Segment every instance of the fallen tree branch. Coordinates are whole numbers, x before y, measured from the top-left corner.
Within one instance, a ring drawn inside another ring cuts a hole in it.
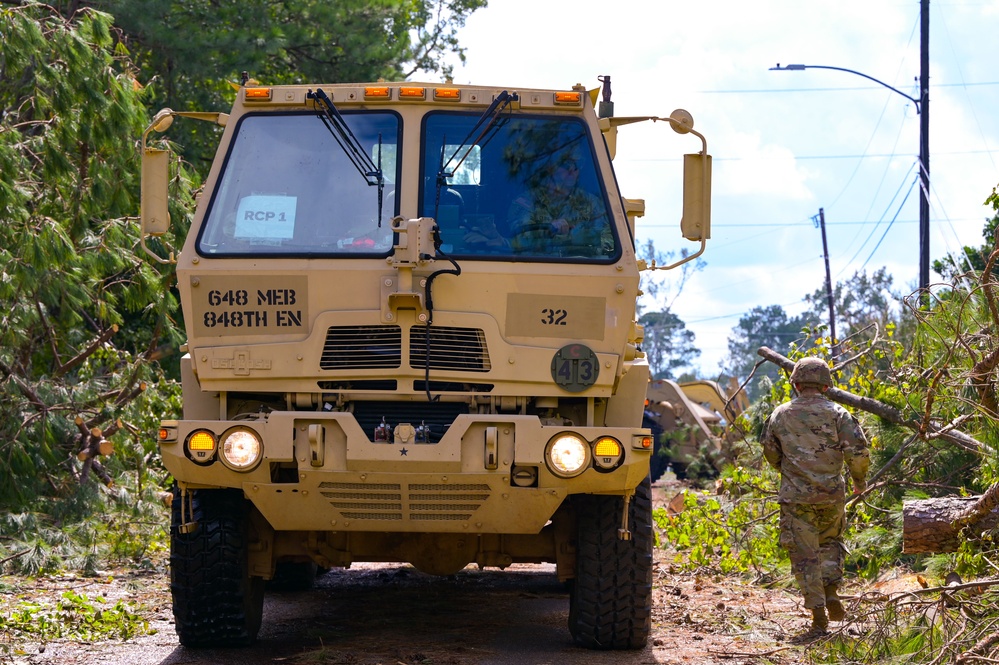
[[[933,421],[924,431],[922,420],[907,418],[898,409],[871,398],[859,396],[839,388],[829,388],[825,394],[833,401],[871,413],[887,421],[910,429],[921,434],[927,440],[941,438],[964,449],[982,455],[990,450],[986,444],[958,430],[952,428],[951,424],[940,425]],[[794,362],[767,347],[759,347],[757,354],[788,372],[793,370]]]

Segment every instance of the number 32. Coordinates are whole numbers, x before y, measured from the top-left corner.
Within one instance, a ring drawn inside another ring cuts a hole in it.
[[[542,317],[541,321],[542,325],[566,325],[567,311],[562,309],[554,309],[544,308],[542,311]]]

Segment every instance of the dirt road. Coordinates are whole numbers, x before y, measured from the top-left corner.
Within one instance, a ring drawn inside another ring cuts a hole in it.
[[[805,616],[794,594],[750,586],[730,578],[711,578],[669,572],[668,552],[659,551],[655,573],[653,635],[647,648],[636,652],[595,652],[574,647],[567,628],[568,593],[555,577],[553,566],[519,565],[505,571],[467,569],[449,578],[430,577],[404,565],[360,564],[349,570],[334,570],[320,577],[313,591],[267,594],[263,626],[257,644],[249,649],[191,650],[179,646],[173,627],[166,571],[143,574],[128,573],[100,581],[66,578],[36,582],[37,588],[24,590],[34,598],[55,597],[68,587],[91,596],[131,599],[142,605],[156,633],[124,642],[106,641],[89,644],[72,641],[21,644],[24,654],[13,658],[20,665],[271,665],[275,663],[345,665],[506,665],[723,663],[730,665],[753,662],[754,655],[770,652],[768,663],[795,663],[798,655],[786,639],[805,625]]]

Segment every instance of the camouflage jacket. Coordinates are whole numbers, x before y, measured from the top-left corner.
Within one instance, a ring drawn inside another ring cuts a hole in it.
[[[764,454],[768,462],[781,473],[781,482],[778,498],[779,503],[803,503],[808,504],[841,502],[845,500],[844,461],[855,483],[863,485],[869,466],[869,443],[858,421],[844,408],[822,395],[809,394],[801,396],[777,407],[765,423],[762,441]]]

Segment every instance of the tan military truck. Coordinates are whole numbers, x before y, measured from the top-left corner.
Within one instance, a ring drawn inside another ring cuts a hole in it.
[[[723,389],[717,382],[708,380],[679,382],[663,379],[649,381],[643,424],[652,431],[655,443],[651,466],[651,478],[655,483],[670,467],[678,479],[687,478],[692,465],[704,465],[692,475],[715,475],[731,454],[732,424],[748,406],[748,398],[735,379],[731,380],[727,389]]]
[[[176,483],[171,532],[171,588],[179,641],[192,648],[252,643],[261,625],[264,583],[285,571],[349,566],[354,562],[408,562],[429,574],[453,574],[470,564],[502,568],[518,562],[551,562],[570,589],[569,629],[577,643],[597,649],[640,649],[650,630],[652,539],[649,467],[652,438],[642,422],[648,374],[635,313],[642,264],[634,253],[634,224],[644,202],[621,197],[611,164],[618,125],[649,119],[699,137],[702,151],[685,157],[683,234],[702,244],[709,234],[710,156],[686,112],[667,117],[612,118],[607,77],[599,118],[584,87],[556,90],[401,83],[266,86],[243,83],[230,114],[159,112],[143,137],[142,247],[165,263],[174,261],[188,340],[182,363],[183,419],[162,421],[159,450]],[[218,151],[179,254],[166,245],[169,153],[153,146],[149,135],[165,130],[176,116],[210,120],[224,127]]]

